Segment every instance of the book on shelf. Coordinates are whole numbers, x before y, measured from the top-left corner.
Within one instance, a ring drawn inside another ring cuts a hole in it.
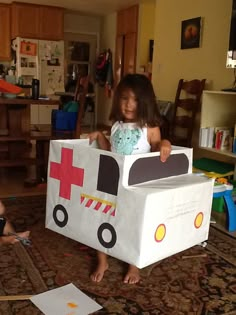
[[[215,127],[215,135],[214,148],[219,150],[228,151],[232,151],[232,147],[230,147],[230,139],[232,132],[232,128],[226,127]]]
[[[212,148],[213,146],[214,140],[214,136],[215,132],[214,127],[209,127],[208,130],[207,146],[207,147]]]
[[[231,141],[232,135],[232,128],[226,127],[206,127],[200,129],[199,145],[202,147],[214,148],[219,150],[228,151],[232,151],[232,139]],[[235,151],[236,149],[236,127],[235,129]]]
[[[216,127],[215,130],[215,134],[214,147],[215,149],[219,149],[221,148],[221,144],[223,135],[223,131],[222,128],[219,127],[219,130],[218,127]]]
[[[200,131],[199,142],[199,146],[202,147],[207,147],[207,142],[208,132],[208,128],[201,128]]]
[[[231,136],[231,130],[229,129],[224,129],[226,130],[222,130],[222,137],[221,139],[220,150],[227,151],[232,151],[232,146],[230,146],[231,142],[230,140]]]
[[[232,143],[233,141],[232,148],[232,152],[235,153],[236,153],[236,125],[235,123],[233,136],[233,140]]]
[[[202,147],[207,147],[212,148],[214,143],[215,128],[213,127],[208,127],[204,128],[201,128],[200,130],[199,145]]]

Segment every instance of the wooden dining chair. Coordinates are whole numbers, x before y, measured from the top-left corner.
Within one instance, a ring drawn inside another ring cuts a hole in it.
[[[82,131],[82,121],[84,116],[86,97],[88,93],[89,80],[90,80],[89,76],[80,76],[77,81],[73,98],[73,101],[78,102],[78,108],[76,126],[75,130],[55,130],[51,129],[50,133],[46,132],[34,132],[31,137],[31,139],[36,141],[36,158],[39,162],[36,169],[36,173],[37,181],[35,182],[40,182],[41,180],[46,181],[47,177],[47,170],[50,140],[63,139],[79,139],[81,135]]]
[[[75,91],[74,100],[75,101],[77,101],[79,105],[78,108],[78,113],[77,117],[76,128],[74,134],[74,138],[80,138],[82,131],[82,122],[85,112],[85,105],[86,99],[88,92],[88,90],[90,78],[87,74],[87,76],[82,76],[78,78]]]
[[[201,99],[202,94],[205,84],[206,79],[199,80],[195,79],[188,81],[180,78],[178,85],[174,105],[174,111],[172,120],[170,124],[170,135],[169,137],[172,144],[178,146],[191,147],[191,143],[192,139],[194,124],[197,111],[200,109]]]
[[[71,122],[71,124],[75,122],[75,117],[76,119],[76,127],[72,130],[67,129],[69,130],[57,129],[56,130],[55,125],[52,121],[52,135],[54,138],[63,139],[69,139],[80,138],[82,125],[82,121],[84,117],[85,112],[85,108],[86,98],[88,94],[88,89],[90,80],[89,76],[85,75],[87,76],[81,76],[77,79],[76,84],[74,90],[74,92],[70,92],[69,91],[70,95],[66,95],[62,97],[61,98],[61,102],[60,109],[62,110],[66,108],[64,107],[71,103],[72,103],[73,108],[77,104],[78,109],[77,114],[75,113],[70,113],[68,114],[73,114],[73,116],[69,116],[69,118],[65,117],[64,119],[66,119],[73,118],[73,122]],[[63,114],[63,111],[58,112],[62,114]],[[54,112],[57,114],[58,110]],[[63,117],[64,116],[59,117],[62,119]],[[65,115],[68,113],[64,113]]]

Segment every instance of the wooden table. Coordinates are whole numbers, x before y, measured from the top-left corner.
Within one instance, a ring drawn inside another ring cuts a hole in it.
[[[37,164],[36,157],[33,158],[26,154],[30,152],[30,140],[37,139],[37,136],[31,132],[30,114],[30,110],[31,104],[44,105],[59,105],[59,100],[51,99],[43,99],[35,100],[28,98],[6,98],[0,97],[0,167],[27,166],[30,164]]]
[[[6,98],[0,97],[0,130],[6,130],[9,137],[14,136],[25,135],[30,133],[30,108],[32,104],[43,105],[59,105],[59,100],[47,99],[43,99],[35,100],[28,98]]]

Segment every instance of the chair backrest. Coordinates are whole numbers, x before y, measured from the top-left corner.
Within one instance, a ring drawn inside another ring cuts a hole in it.
[[[187,147],[191,147],[191,143],[194,125],[196,114],[200,107],[202,94],[205,84],[206,79],[200,80],[195,79],[188,81],[181,79],[179,81],[175,99],[174,108],[173,120],[170,127],[170,139],[173,145],[178,145]]]
[[[74,101],[77,101],[79,104],[78,109],[78,113],[76,127],[74,138],[80,138],[81,132],[82,118],[83,120],[85,106],[86,96],[88,94],[88,90],[89,80],[90,80],[89,76],[80,76],[77,81],[74,97]]]

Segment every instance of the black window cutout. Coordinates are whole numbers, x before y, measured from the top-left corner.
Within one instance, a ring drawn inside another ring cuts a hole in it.
[[[161,162],[159,156],[142,158],[139,159],[134,162],[130,169],[128,183],[129,185],[133,185],[163,178],[171,176],[175,176],[188,173],[189,164],[189,160],[185,154],[177,154],[169,156],[166,162]]]
[[[111,194],[117,196],[118,187],[119,179],[119,166],[117,162],[113,157],[105,155],[100,155],[99,168],[98,173],[97,190],[103,192]]]

